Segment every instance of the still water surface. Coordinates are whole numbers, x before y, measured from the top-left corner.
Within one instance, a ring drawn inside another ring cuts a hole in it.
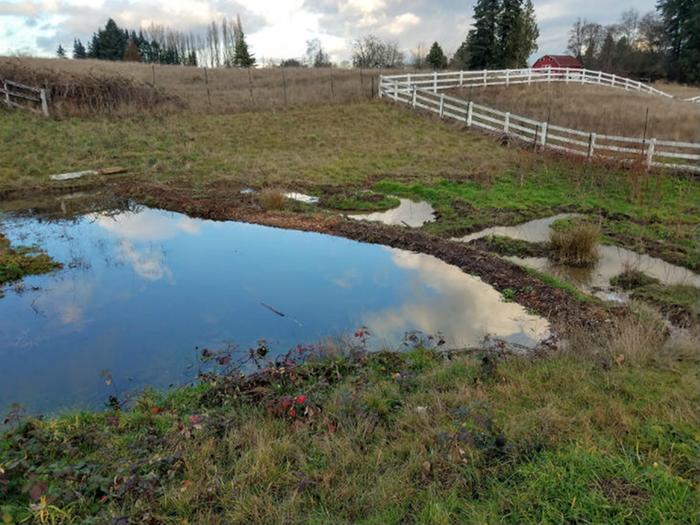
[[[299,344],[311,344],[329,337],[343,337],[361,326],[369,327],[372,348],[399,347],[406,331],[418,330],[428,334],[442,333],[449,347],[473,346],[488,334],[529,346],[548,335],[548,323],[514,303],[504,303],[499,293],[479,279],[430,256],[323,235],[239,223],[205,221],[155,209],[141,208],[132,211],[88,215],[75,220],[43,221],[36,218],[5,215],[0,226],[13,243],[38,245],[66,267],[52,274],[25,278],[22,290],[6,289],[6,296],[0,300],[0,412],[17,401],[33,412],[82,407],[100,407],[111,390],[99,375],[109,369],[119,390],[137,390],[146,386],[161,388],[190,381],[197,371],[197,347],[218,348],[235,343],[243,352],[261,338],[277,353]]]

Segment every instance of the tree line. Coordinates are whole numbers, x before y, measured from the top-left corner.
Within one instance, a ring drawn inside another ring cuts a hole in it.
[[[578,18],[571,29],[566,51],[580,59],[585,67],[632,77],[653,79],[664,78],[686,82],[700,82],[700,0],[658,0],[657,10],[641,16],[636,10],[625,11],[617,24],[603,25]],[[436,40],[427,50],[422,45],[412,51],[408,59],[397,42],[369,35],[352,42],[352,66],[360,68],[396,68],[405,67],[439,69],[494,69],[527,67],[529,58],[538,48],[537,42],[540,34],[532,0],[477,0],[474,9],[472,28],[450,59]],[[86,47],[78,38],[73,42],[73,58],[95,58],[109,60],[128,60],[152,63],[218,67],[251,67],[257,63],[248,46],[240,18],[212,22],[202,35],[178,31],[162,26],[153,26],[138,31],[122,29],[111,19],[93,35]],[[332,67],[331,58],[318,39],[308,40],[305,56],[286,59],[276,64],[283,67]],[[56,54],[66,56],[66,50],[60,45]]]
[[[219,22],[214,21],[208,26],[205,35],[196,35],[191,32],[181,32],[164,26],[154,25],[138,31],[120,28],[113,19],[109,19],[104,27],[93,34],[86,47],[78,38],[73,41],[73,59],[84,59],[89,58],[116,61],[127,61],[188,66],[207,65],[211,67],[252,67],[256,62],[254,55],[250,53],[240,18],[236,17],[235,21],[224,18]],[[58,56],[65,57],[65,51],[60,44],[57,52]]]
[[[624,12],[617,23],[604,26],[594,22],[578,19],[570,30],[567,51],[581,60],[584,67],[636,78],[654,79],[665,78],[682,82],[700,82],[700,0],[659,0],[656,10],[642,16],[635,8]]]

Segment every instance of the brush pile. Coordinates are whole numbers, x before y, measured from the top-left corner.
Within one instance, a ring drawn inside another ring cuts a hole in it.
[[[95,75],[91,72],[83,73],[72,73],[47,69],[30,68],[18,63],[0,62],[0,79],[6,79],[46,90],[52,116],[81,116],[103,114],[127,115],[145,112],[165,112],[186,108],[186,103],[177,96],[166,94],[160,89],[117,75]]]

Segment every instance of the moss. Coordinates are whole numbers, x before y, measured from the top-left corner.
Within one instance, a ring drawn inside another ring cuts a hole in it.
[[[59,263],[54,261],[51,257],[34,247],[13,247],[7,238],[0,234],[0,285],[10,282],[22,279],[25,275],[35,275],[50,272],[63,266]]]

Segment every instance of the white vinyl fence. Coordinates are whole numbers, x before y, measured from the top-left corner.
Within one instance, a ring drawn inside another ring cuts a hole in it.
[[[589,158],[599,157],[641,162],[648,168],[655,167],[675,168],[700,172],[700,143],[691,143],[661,140],[654,138],[635,138],[600,134],[557,126],[439,93],[443,90],[480,85],[498,85],[544,81],[554,81],[587,83],[587,78],[600,78],[604,84],[609,77],[614,84],[605,84],[667,97],[672,96],[635,81],[601,73],[579,70],[552,69],[539,70],[470,71],[389,76],[380,77],[379,96],[401,103],[438,114],[442,118],[449,118],[462,122],[469,128],[474,127],[497,133],[501,133],[535,145]],[[481,79],[481,84],[474,82],[477,77]]]
[[[45,89],[41,89],[8,80],[0,80],[0,101],[9,107],[13,107],[28,110],[42,115],[48,118],[49,114],[47,98]]]
[[[692,98],[686,99],[689,102],[700,103],[700,96],[697,96]]]

